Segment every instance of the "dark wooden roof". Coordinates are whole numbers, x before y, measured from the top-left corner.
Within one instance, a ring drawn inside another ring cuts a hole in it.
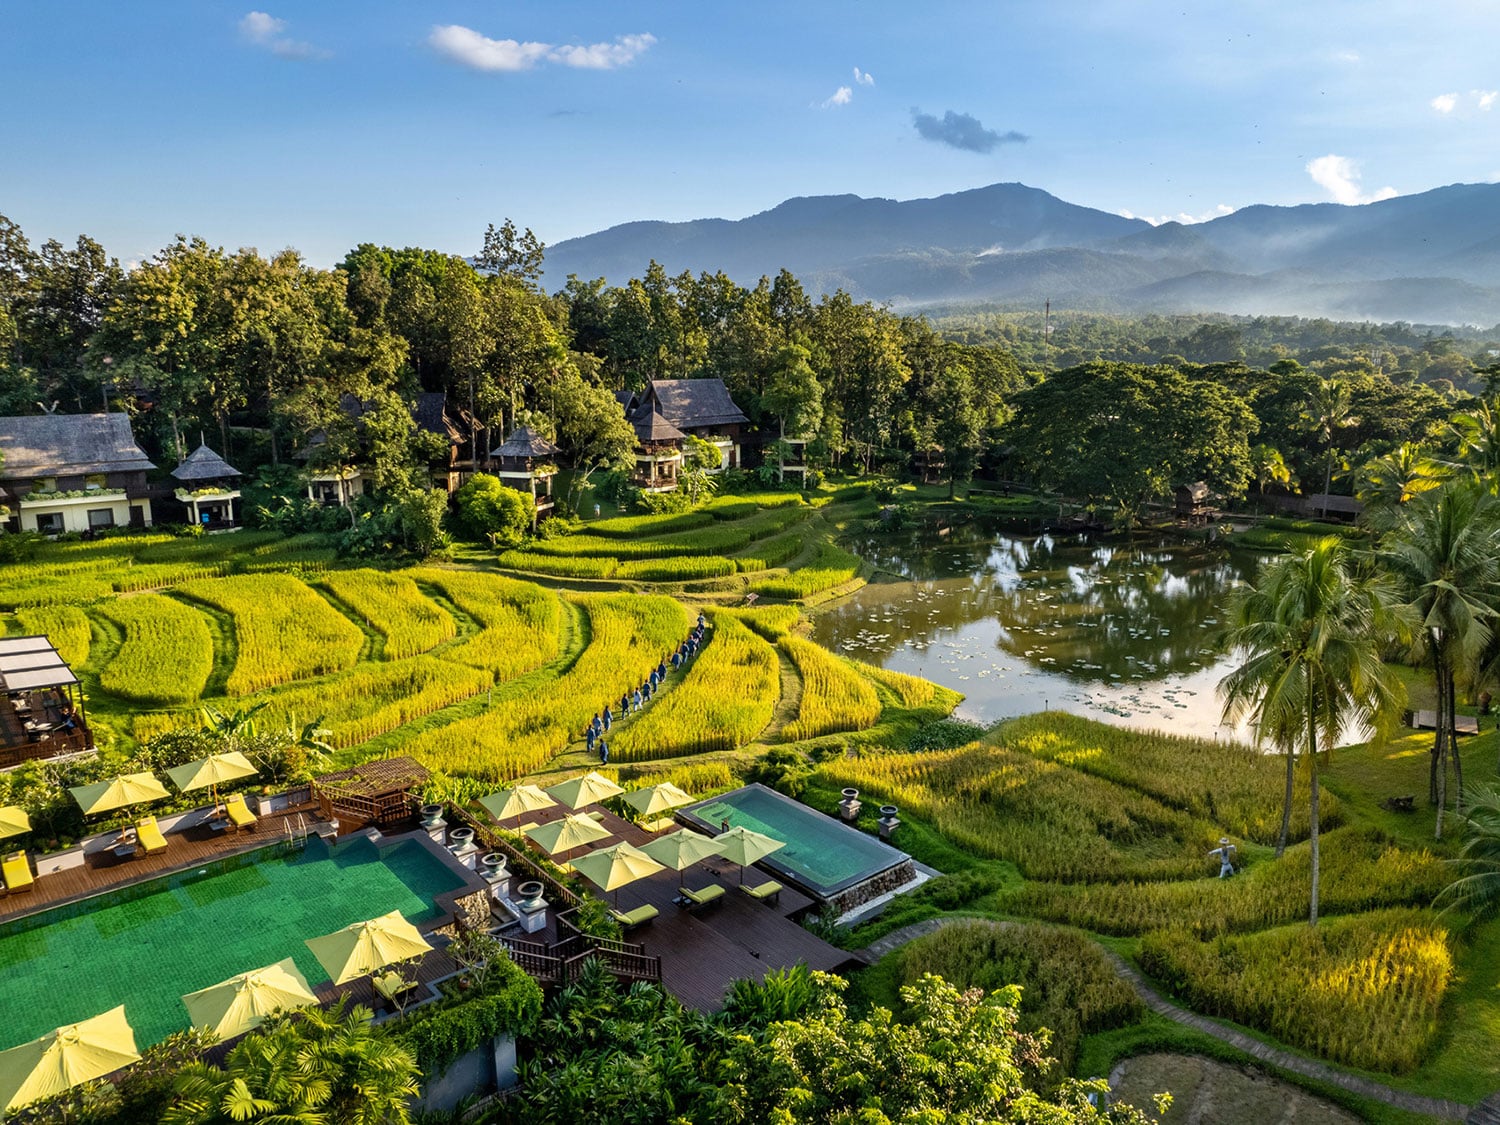
[[[348,769],[315,778],[314,784],[325,793],[371,798],[387,794],[406,791],[425,784],[431,778],[427,769],[409,757],[396,757],[385,759],[376,759]]]
[[[0,478],[18,478],[117,472],[143,471],[155,468],[134,440],[129,417],[122,413],[73,415],[47,415],[0,417]]]
[[[669,380],[651,380],[643,397],[644,402],[653,402],[671,424],[682,429],[748,423],[748,419],[732,399],[722,378],[696,378]]]
[[[1210,489],[1204,480],[1191,483],[1179,485],[1173,492],[1180,498],[1196,501],[1207,500],[1210,495]]]
[[[513,431],[500,446],[491,451],[491,456],[508,457],[540,457],[556,455],[559,451],[557,446],[527,425],[522,425]]]
[[[641,443],[681,441],[685,438],[684,433],[649,405],[644,404],[629,418]]]
[[[172,478],[186,482],[238,477],[243,475],[205,444],[201,445],[184,459],[171,473]]]

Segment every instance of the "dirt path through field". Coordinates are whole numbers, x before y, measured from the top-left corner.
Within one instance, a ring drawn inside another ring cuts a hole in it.
[[[1164,997],[1145,981],[1141,974],[1116,953],[1106,948],[1105,952],[1114,965],[1117,973],[1131,985],[1143,1003],[1159,1015],[1230,1045],[1268,1064],[1410,1112],[1448,1121],[1465,1121],[1470,1118],[1471,1108],[1456,1102],[1408,1093],[1321,1062],[1274,1047],[1230,1026],[1186,1010]],[[855,955],[872,964],[899,947],[933,932],[958,918],[935,918],[912,924],[884,936]],[[1009,922],[997,922],[1005,927],[1017,924]]]

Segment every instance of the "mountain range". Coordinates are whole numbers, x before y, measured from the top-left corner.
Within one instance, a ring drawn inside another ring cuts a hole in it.
[[[1197,224],[1147,222],[1073,204],[1020,183],[1005,183],[931,198],[902,201],[845,195],[794,198],[745,219],[628,223],[550,246],[546,258],[547,284],[557,289],[569,273],[622,285],[656,259],[671,273],[721,270],[745,286],[787,268],[815,295],[843,288],[857,299],[891,303],[894,308],[1037,307],[1049,299],[1055,307],[1121,312],[1213,312],[1487,326],[1500,324],[1500,184],[1457,184],[1368,204],[1255,205]]]

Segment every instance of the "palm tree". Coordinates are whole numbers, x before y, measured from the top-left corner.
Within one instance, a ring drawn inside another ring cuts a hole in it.
[[[1465,820],[1465,840],[1457,861],[1464,874],[1444,889],[1433,903],[1446,909],[1459,908],[1481,917],[1493,914],[1500,905],[1500,790],[1492,788],[1472,794]]]
[[[1452,429],[1458,441],[1459,464],[1477,479],[1488,479],[1500,468],[1500,421],[1488,402],[1482,402],[1472,410],[1458,414],[1452,419]]]
[[[1382,637],[1401,626],[1381,580],[1354,575],[1342,541],[1330,536],[1303,553],[1286,556],[1264,564],[1255,585],[1239,589],[1232,603],[1228,644],[1245,658],[1220,684],[1226,722],[1250,718],[1259,740],[1268,740],[1287,756],[1286,792],[1277,856],[1284,851],[1290,821],[1296,756],[1301,752],[1310,770],[1311,924],[1317,922],[1319,886],[1319,740],[1330,751],[1342,733],[1366,724],[1381,733],[1393,725],[1404,697],[1397,678],[1378,656]]]
[[[1325,499],[1329,492],[1336,453],[1336,443],[1340,432],[1355,424],[1351,411],[1352,407],[1349,388],[1346,382],[1337,378],[1322,380],[1314,391],[1302,416],[1325,451],[1325,483],[1323,494]],[[1326,498],[1323,514],[1326,519]]]
[[[1451,474],[1451,466],[1427,457],[1417,444],[1408,441],[1387,455],[1372,457],[1361,466],[1356,479],[1355,495],[1365,506],[1365,519],[1373,528],[1384,529],[1390,525],[1400,508],[1421,495],[1440,487]]]
[[[1442,838],[1448,758],[1454,761],[1461,812],[1462,764],[1456,749],[1456,685],[1477,679],[1482,657],[1492,638],[1493,601],[1500,592],[1500,502],[1478,484],[1458,482],[1426,494],[1403,508],[1377,556],[1384,570],[1393,577],[1420,622],[1419,648],[1433,667],[1437,701],[1437,725],[1429,772],[1429,800],[1437,808],[1435,837]]]

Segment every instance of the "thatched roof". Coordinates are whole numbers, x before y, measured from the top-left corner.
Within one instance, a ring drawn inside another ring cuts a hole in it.
[[[635,430],[638,441],[643,443],[680,441],[684,440],[685,434],[655,410],[643,405],[630,419]]]
[[[83,475],[98,473],[145,471],[155,468],[135,441],[128,416],[122,413],[75,415],[48,415],[0,417],[0,478],[16,478]]]
[[[748,419],[732,399],[722,378],[695,378],[668,380],[650,380],[643,401],[653,402],[667,420],[678,428],[685,429],[748,423]]]
[[[185,458],[170,474],[176,480],[187,482],[237,477],[243,475],[205,444],[201,445]]]
[[[522,425],[514,430],[501,445],[491,451],[490,456],[530,458],[553,456],[559,453],[559,447],[527,425]]]
[[[426,783],[431,778],[428,770],[410,757],[395,757],[387,759],[376,759],[348,769],[320,776],[314,779],[315,786],[324,793],[370,798],[416,788]]]

